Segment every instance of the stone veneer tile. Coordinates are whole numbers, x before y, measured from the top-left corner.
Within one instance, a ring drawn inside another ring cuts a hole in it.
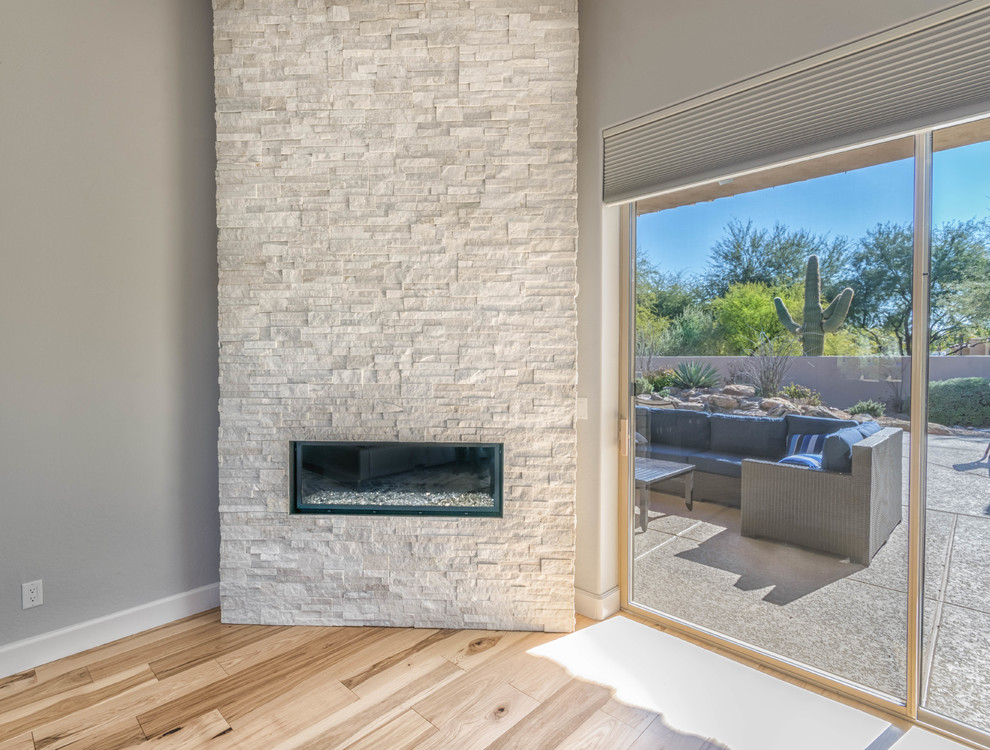
[[[426,1],[214,0],[219,251],[221,596],[227,622],[514,628],[570,630],[573,626],[576,350],[576,117],[577,9],[575,0],[430,0]],[[288,515],[289,440],[481,441],[505,443],[505,518],[489,519]]]

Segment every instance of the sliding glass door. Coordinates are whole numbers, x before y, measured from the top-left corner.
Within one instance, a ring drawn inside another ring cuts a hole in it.
[[[925,646],[922,665],[921,705],[938,714],[990,732],[990,662],[986,657],[990,644],[990,463],[987,450],[990,437],[990,267],[987,253],[990,206],[990,120],[935,131],[933,135],[933,224],[931,258],[931,317],[927,391],[929,427],[927,438],[926,497],[927,533],[925,542],[926,578],[924,606]]]
[[[629,402],[630,434],[625,605],[759,653],[820,679],[913,711],[912,703],[990,732],[990,667],[967,656],[990,644],[990,461],[983,454],[987,447],[990,416],[990,296],[985,292],[990,264],[990,142],[986,120],[934,132],[934,212],[929,249],[926,193],[917,184],[930,176],[923,138],[912,135],[654,196],[631,205]],[[928,368],[931,420],[954,424],[924,428],[925,388],[911,389],[918,356]],[[915,333],[919,292],[930,280],[931,326]],[[925,551],[926,575],[910,575]],[[931,275],[917,265],[931,254]]]

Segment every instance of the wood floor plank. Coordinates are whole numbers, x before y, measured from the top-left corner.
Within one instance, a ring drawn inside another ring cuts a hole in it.
[[[658,716],[628,749],[631,750],[654,750],[659,747],[671,750],[704,750],[706,742],[705,738],[693,734],[681,732],[669,726],[662,716]]]
[[[267,640],[276,635],[290,629],[286,627],[263,626],[226,625],[223,632],[209,640],[174,651],[168,655],[150,662],[149,666],[159,679],[164,679],[192,667],[223,655],[234,652],[250,644],[255,644],[262,648]]]
[[[86,665],[94,679],[99,679],[140,664],[149,664],[153,661],[159,661],[204,644],[208,644],[245,626],[224,625],[217,621],[202,623],[197,627],[167,636],[156,641],[151,645],[137,645],[129,650],[117,649],[114,653],[102,655]]]
[[[0,723],[0,740],[4,740],[22,733],[32,727],[51,722],[59,718],[96,705],[114,696],[122,694],[158,680],[146,665],[129,672],[122,673],[118,679],[95,682],[84,685],[66,693],[59,694],[54,701],[43,701],[25,706],[28,710],[15,719]],[[11,712],[10,717],[18,712]]]
[[[617,700],[613,697],[602,707],[602,711],[636,729],[642,732],[652,723],[657,719],[658,714],[652,711],[634,706],[628,705]]]
[[[31,685],[9,696],[4,696],[0,705],[0,725],[16,714],[17,710],[34,703],[43,702],[48,698],[53,702],[59,696],[70,692],[82,686],[92,684],[93,681],[90,674],[86,668],[81,668],[55,677],[46,681],[36,681]]]
[[[137,649],[152,649],[164,639],[210,624],[220,625],[220,609],[212,609],[124,638],[86,650],[38,667],[36,671],[40,680],[47,680],[59,674],[95,664],[119,654]],[[152,657],[148,657],[137,663],[147,663]],[[128,667],[136,665],[129,663]]]
[[[435,656],[429,660],[417,662],[414,670],[396,674],[394,679],[387,682],[337,713],[312,726],[297,736],[275,746],[275,750],[323,750],[341,747],[358,741],[407,710],[429,692],[465,674],[464,670],[441,656]]]
[[[354,694],[342,686],[335,676],[323,671],[306,680],[303,680],[257,708],[237,717],[230,722],[233,731],[227,735],[212,741],[209,746],[210,750],[268,750],[280,740],[296,736],[316,723],[337,712],[358,700]]]
[[[283,654],[287,654],[305,646],[326,633],[328,628],[316,626],[295,626],[282,631],[267,639],[244,645],[238,650],[217,656],[216,660],[228,674],[233,675]],[[345,629],[355,634],[363,629],[355,627]]]
[[[294,684],[324,670],[338,659],[351,654],[382,638],[385,634],[381,628],[365,628],[354,636],[332,628],[314,637],[310,643],[292,653],[277,656],[222,680],[189,693],[138,716],[138,720],[148,736],[161,734],[213,709],[219,709],[229,721],[265,703]]]
[[[557,746],[556,750],[627,750],[645,730],[634,728],[615,717],[599,709],[580,725]]]
[[[370,679],[418,653],[428,649],[435,644],[441,643],[455,635],[459,631],[451,630],[439,630],[432,633],[425,633],[423,638],[406,648],[377,661],[366,669],[342,680],[344,687],[353,690]]]
[[[456,640],[448,640],[444,649],[439,651],[453,663],[469,671],[500,657],[500,656],[533,634],[526,631],[466,631],[457,631],[458,635]],[[460,646],[459,643],[464,637],[468,640]]]
[[[228,674],[233,675],[276,657],[293,653],[311,643],[313,639],[324,636],[329,629],[325,627],[295,626],[262,642],[249,644],[238,650],[218,657],[218,661]],[[371,643],[363,650],[357,650],[350,654],[337,654],[332,664],[327,664],[326,669],[332,671],[341,680],[367,669],[388,654],[408,648],[436,631],[429,629],[395,628],[381,629],[380,638]],[[332,629],[339,633],[341,638],[353,637],[370,629],[366,627],[341,627]]]
[[[137,721],[133,716],[124,716],[97,723],[89,722],[82,726],[72,726],[63,733],[48,732],[43,735],[35,734],[35,750],[120,750],[132,746],[136,743],[143,742],[146,738]]]
[[[204,747],[209,747],[211,742],[231,732],[231,728],[222,714],[216,709],[194,718],[182,726],[171,730],[163,734],[133,745],[127,750],[197,750]]]
[[[447,750],[452,747],[461,750],[481,750],[502,736],[539,706],[539,702],[507,683],[503,683],[491,691],[473,694],[468,702],[459,702],[448,710],[434,711],[431,717],[423,716],[440,730],[434,737],[422,745],[422,750]]]
[[[549,659],[535,656],[524,652],[514,655],[503,664],[496,666],[495,671],[510,675],[510,684],[538,701],[543,702],[565,685],[572,678],[565,668]]]
[[[15,737],[13,737],[5,741],[0,741],[0,750],[35,750],[35,746],[33,741],[31,732],[27,732]]]
[[[414,711],[408,710],[389,722],[354,743],[348,745],[341,750],[381,750],[386,747],[390,750],[418,750],[425,747],[425,743],[431,736],[436,735],[438,730],[430,723]]]
[[[33,669],[19,673],[0,679],[0,708],[5,699],[22,691],[32,687],[38,683],[37,671]]]
[[[612,696],[607,688],[577,679],[573,679],[489,746],[493,750],[530,750],[534,748],[553,748],[562,742],[574,729],[602,707]]]
[[[573,679],[562,667],[547,659],[541,659],[525,653],[529,649],[546,641],[543,633],[530,633],[511,644],[481,669],[473,670],[461,680],[434,691],[425,699],[423,704],[415,706],[416,710],[427,718],[435,715],[437,707],[463,705],[471,700],[473,694],[482,694],[487,690],[495,690],[499,685],[509,682],[541,703]],[[537,674],[546,677],[546,684],[539,684]]]
[[[503,658],[524,642],[528,633],[518,632],[510,633],[495,631],[490,636],[478,631],[446,631],[445,635],[431,638],[430,643],[421,649],[411,649],[404,659],[394,661],[385,670],[378,670],[373,674],[367,674],[358,682],[351,682],[351,690],[362,696],[375,691],[382,685],[394,679],[401,672],[415,668],[417,664],[427,661],[439,656],[465,670]]]
[[[384,655],[402,652],[414,647],[425,638],[430,637],[435,631],[431,630],[407,629],[387,629],[385,637],[370,646],[336,662],[330,670],[341,682],[367,671],[383,660]],[[428,651],[423,649],[415,652],[410,652],[409,659],[421,651]],[[373,675],[369,675],[368,679],[378,675],[378,671]]]
[[[451,663],[443,654],[457,650],[458,641],[463,644],[474,638],[469,634],[456,635],[456,630],[454,635],[448,635],[443,641],[431,638],[432,644],[426,648],[406,651],[405,658],[398,660],[390,660],[389,666],[383,670],[377,670],[372,674],[365,674],[364,679],[348,688],[359,697],[363,697],[374,694],[379,694],[382,689],[387,689],[389,684],[404,681],[407,674],[412,674],[422,669],[424,664],[432,664],[440,660]],[[453,645],[446,641],[453,640]]]
[[[97,705],[85,708],[81,711],[63,716],[35,728],[34,735],[39,747],[49,743],[49,738],[64,738],[76,735],[87,736],[116,721],[121,717],[127,717],[140,732],[141,740],[145,737],[136,719],[137,715],[201,687],[226,678],[226,673],[215,661],[198,666],[165,680],[156,680],[121,694],[111,696]],[[129,740],[124,746],[133,742]],[[64,743],[55,745],[61,747]]]
[[[501,670],[472,672],[441,690],[434,691],[412,707],[422,716],[439,728],[444,728],[452,721],[467,715],[475,716],[485,713],[486,709],[479,709],[479,706],[489,706],[490,696],[499,695],[508,700],[518,694],[529,699],[516,705],[520,706],[529,705],[525,713],[539,705],[538,701],[509,684],[513,672],[506,668]],[[499,705],[497,699],[491,706],[491,710],[498,712]],[[507,667],[516,660],[505,662]],[[497,713],[497,718],[506,718]],[[512,690],[504,690],[507,685]],[[515,714],[511,723],[515,723]]]

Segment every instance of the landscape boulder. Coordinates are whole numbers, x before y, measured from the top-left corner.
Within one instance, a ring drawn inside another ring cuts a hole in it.
[[[756,389],[753,385],[737,384],[728,384],[722,390],[722,394],[726,396],[731,396],[739,398],[753,398],[756,394]]]

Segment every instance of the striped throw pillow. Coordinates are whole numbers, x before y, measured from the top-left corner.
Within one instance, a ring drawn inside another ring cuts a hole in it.
[[[827,434],[793,434],[788,437],[787,448],[787,455],[804,454],[822,454],[825,442]]]
[[[799,454],[788,455],[777,463],[782,464],[799,466],[814,470],[822,470],[822,454]]]

